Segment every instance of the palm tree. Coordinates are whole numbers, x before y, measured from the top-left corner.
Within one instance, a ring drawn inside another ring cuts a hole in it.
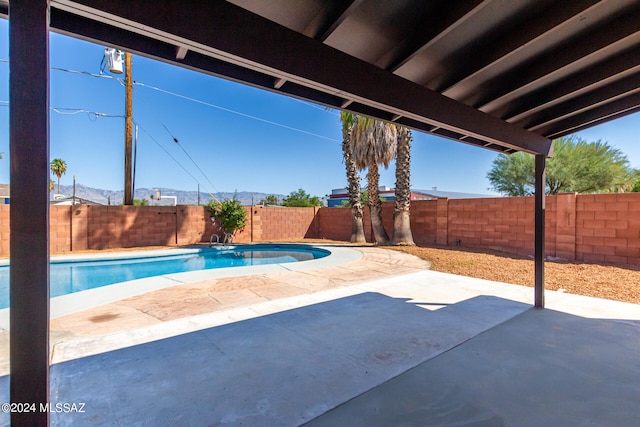
[[[346,171],[346,175],[348,183],[349,203],[352,215],[352,233],[350,241],[362,243],[366,241],[363,224],[363,213],[362,204],[360,198],[360,181],[355,160],[353,154],[353,146],[352,135],[356,120],[356,115],[343,111],[339,114],[342,125],[342,133],[343,137],[342,148]]]
[[[368,201],[374,238],[377,244],[387,244],[390,239],[383,225],[381,202],[379,196],[379,173],[378,168],[380,164],[387,167],[396,154],[397,129],[395,125],[365,117],[357,116],[356,122],[352,135],[355,161],[357,166],[360,170],[367,169],[368,193],[369,197]]]
[[[412,236],[410,224],[410,152],[412,136],[411,130],[405,127],[398,126],[396,170],[395,200],[393,237],[391,243],[394,245],[415,245]]]
[[[49,184],[49,191],[50,193],[53,189],[54,191],[55,186],[55,182],[50,177]]]
[[[65,161],[61,159],[57,158],[53,160],[52,159],[50,166],[52,173],[57,176],[58,179],[57,184],[58,190],[58,194],[60,194],[60,178],[66,173],[67,169],[67,165]]]

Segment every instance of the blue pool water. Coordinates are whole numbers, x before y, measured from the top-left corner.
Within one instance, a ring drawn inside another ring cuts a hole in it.
[[[204,249],[175,255],[155,256],[142,256],[135,258],[127,258],[125,253],[121,259],[77,261],[67,262],[60,260],[52,260],[50,266],[50,296],[54,297],[131,280],[174,273],[229,267],[287,263],[309,260],[325,257],[330,253],[326,250],[303,246],[257,245],[245,247],[234,247],[226,249]],[[0,309],[9,307],[9,265],[0,266]]]

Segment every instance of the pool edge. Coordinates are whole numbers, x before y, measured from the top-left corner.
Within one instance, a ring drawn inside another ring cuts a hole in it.
[[[235,247],[241,246],[272,245],[294,247],[309,247],[321,249],[331,252],[328,256],[317,259],[292,263],[271,264],[254,266],[229,267],[207,270],[200,270],[156,276],[124,282],[51,298],[50,311],[50,319],[53,319],[127,298],[174,286],[206,280],[233,277],[270,274],[295,271],[315,270],[342,265],[360,260],[363,254],[355,248],[344,246],[334,246],[317,244],[295,243],[278,243],[276,244],[245,244],[229,245]],[[10,329],[10,308],[0,309],[0,331]],[[197,251],[205,248],[181,248],[176,250],[190,250]],[[84,259],[95,259],[97,255],[91,254]],[[157,251],[165,253],[172,249],[162,249]],[[152,251],[144,251],[149,256],[153,256]],[[81,256],[76,255],[72,257],[83,259]],[[124,253],[118,252],[121,258]],[[144,252],[140,251],[134,253],[138,254]],[[99,254],[104,256],[109,254]]]

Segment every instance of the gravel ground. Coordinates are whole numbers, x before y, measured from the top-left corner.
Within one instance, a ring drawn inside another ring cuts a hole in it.
[[[472,277],[533,287],[534,283],[534,260],[484,249],[440,247],[393,247],[389,246],[384,248],[397,250],[412,254],[431,262],[433,270],[443,272]],[[568,293],[640,304],[640,266],[628,265],[606,265],[576,262],[556,262],[546,261],[545,266],[545,288],[549,290],[563,290]]]

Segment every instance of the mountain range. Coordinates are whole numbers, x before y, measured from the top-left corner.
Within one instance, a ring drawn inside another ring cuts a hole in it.
[[[188,191],[163,188],[136,188],[134,192],[134,199],[144,199],[148,200],[150,205],[173,205],[173,197],[177,197],[177,204],[188,205],[198,205],[198,191]],[[92,188],[81,184],[76,184],[76,197],[101,204],[108,205],[118,205],[122,204],[124,197],[124,190],[117,191]],[[232,199],[235,195],[242,205],[248,206],[254,204],[258,204],[270,194],[257,192],[240,191],[238,192],[217,192],[212,195],[219,200]],[[60,185],[60,194],[70,197],[73,195],[73,186],[69,185]],[[200,205],[206,205],[212,198],[209,193],[200,192]],[[281,194],[273,194],[281,201],[285,196]],[[161,199],[157,201],[156,192],[160,191]],[[57,186],[51,194],[57,193]]]

